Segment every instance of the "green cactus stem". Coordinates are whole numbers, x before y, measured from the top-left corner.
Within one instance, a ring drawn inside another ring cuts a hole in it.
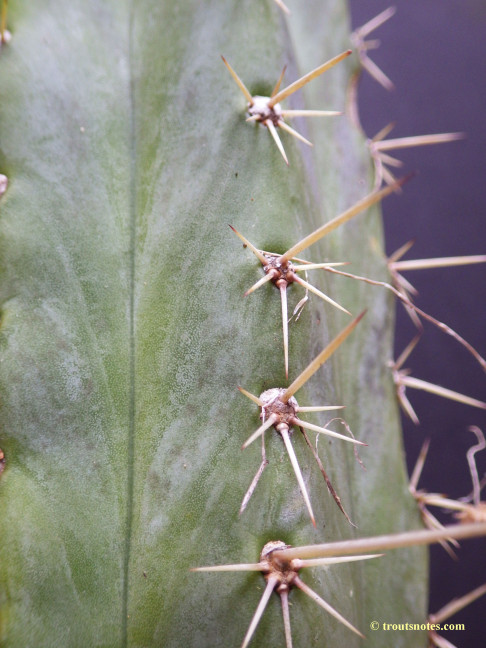
[[[351,527],[332,500],[301,437],[294,448],[313,501],[317,528],[311,525],[282,442],[273,431],[267,433],[267,456],[270,464],[243,516],[237,514],[260,449],[239,450],[248,431],[258,426],[258,412],[250,413],[236,386],[258,394],[275,384],[285,387],[279,291],[260,291],[247,300],[242,294],[253,283],[257,263],[227,227],[230,223],[267,249],[280,253],[370,192],[374,180],[366,144],[345,116],[294,124],[315,145],[312,149],[281,133],[291,167],[287,167],[262,124],[245,122],[245,100],[220,61],[224,54],[254,94],[269,96],[283,64],[287,66],[285,85],[350,47],[346,3],[341,0],[306,0],[287,17],[272,0],[183,0],[176,2],[113,0],[20,0],[9,4],[10,44],[0,51],[0,170],[10,181],[0,203],[0,444],[6,461],[0,481],[0,644],[6,648],[238,647],[262,592],[259,574],[201,579],[188,571],[196,565],[255,560],[264,544],[273,537],[296,546],[414,529],[421,525],[415,501],[408,491],[395,391],[389,368],[394,318],[393,296],[357,281],[316,278],[317,286],[356,315],[366,308],[367,316],[330,362],[299,393],[299,406],[342,403],[350,430],[369,447],[359,452],[367,470],[356,460],[351,445],[320,441],[316,449],[358,529]],[[306,574],[306,583],[367,635],[371,619],[426,619],[427,557],[423,549],[408,549],[362,566],[359,562],[342,565],[338,571]],[[314,245],[310,262],[349,261],[357,274],[388,280],[379,211],[376,206]],[[312,296],[298,319],[290,324],[289,364],[296,376],[350,320]],[[291,610],[294,647],[361,647],[362,640],[302,595]],[[329,106],[344,110],[347,83],[356,60],[350,57],[287,99],[290,108]],[[252,647],[285,644],[278,599],[273,597],[252,640]],[[426,635],[405,633],[393,637],[395,648],[425,645]],[[389,646],[389,635],[374,633],[373,647]],[[328,414],[311,411],[309,421],[324,426]]]

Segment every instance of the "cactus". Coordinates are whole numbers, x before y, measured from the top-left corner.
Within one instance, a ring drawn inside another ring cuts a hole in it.
[[[2,93],[0,170],[10,182],[0,204],[1,312],[0,442],[6,464],[0,483],[0,639],[5,648],[88,646],[239,646],[264,586],[259,574],[220,575],[191,573],[189,568],[212,563],[256,562],[266,541],[300,545],[420,528],[420,515],[407,485],[395,391],[389,367],[394,317],[393,296],[384,290],[345,278],[316,275],[312,282],[353,313],[368,311],[351,336],[299,392],[299,405],[343,404],[347,426],[369,447],[359,452],[367,470],[355,459],[351,445],[320,440],[317,452],[356,528],[352,527],[334,503],[301,438],[293,442],[313,503],[317,528],[312,527],[283,444],[275,433],[266,434],[269,465],[242,516],[237,515],[242,499],[261,457],[257,446],[242,452],[239,447],[259,424],[256,409],[236,390],[239,385],[258,395],[267,388],[288,386],[283,365],[279,292],[269,283],[247,300],[242,294],[258,277],[259,265],[227,226],[234,225],[261,248],[283,254],[297,240],[358,201],[373,188],[371,162],[362,136],[345,117],[309,120],[297,128],[315,145],[311,150],[282,133],[289,168],[262,125],[245,122],[245,102],[222,63],[223,54],[254,94],[269,96],[284,63],[289,82],[350,47],[345,1],[309,0],[289,18],[270,0],[195,2],[50,1],[47,6],[38,1],[9,4],[10,42],[0,51],[0,85]],[[305,580],[366,635],[372,619],[426,619],[427,553],[421,548],[408,549],[374,560],[309,571]],[[353,273],[387,281],[379,209],[375,205],[313,246],[309,261],[351,261]],[[290,326],[289,377],[291,381],[351,319],[313,297]],[[291,611],[295,646],[358,646],[363,641],[302,596]],[[346,60],[287,100],[293,108],[344,108],[347,83],[356,61]],[[251,645],[284,645],[278,600],[271,601]],[[394,646],[426,645],[425,632],[393,636]],[[389,646],[387,633],[374,633],[373,646]],[[312,412],[312,422],[322,426],[330,417]],[[301,298],[289,289],[290,309]]]

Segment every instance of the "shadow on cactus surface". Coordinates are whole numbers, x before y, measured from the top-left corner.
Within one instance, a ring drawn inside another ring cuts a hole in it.
[[[295,125],[314,145],[312,150],[281,134],[291,168],[287,168],[265,130],[245,124],[244,100],[220,62],[223,52],[253,92],[269,97],[280,70],[287,63],[288,83],[349,47],[347,6],[336,0],[310,0],[300,12],[293,2],[288,18],[272,0],[184,2],[18,1],[8,3],[11,40],[0,49],[0,173],[8,177],[8,188],[0,200],[0,446],[4,454],[0,488],[0,643],[7,648],[239,646],[263,591],[259,574],[203,579],[188,571],[192,566],[257,561],[262,547],[273,538],[296,547],[420,528],[420,515],[407,485],[395,391],[389,368],[394,317],[392,296],[356,281],[329,287],[321,277],[315,284],[334,299],[368,309],[366,318],[316,380],[299,391],[299,405],[343,403],[352,433],[369,446],[362,454],[366,472],[354,460],[351,444],[321,443],[318,452],[358,528],[352,528],[333,503],[303,446],[294,448],[312,497],[317,526],[313,529],[282,444],[267,432],[267,454],[274,470],[265,472],[244,517],[237,514],[256,457],[240,450],[249,424],[247,406],[236,389],[239,384],[258,394],[275,384],[287,386],[283,364],[279,292],[261,290],[249,301],[241,296],[255,278],[227,223],[278,254],[368,193],[374,180],[364,140],[344,116]],[[426,619],[427,554],[419,547],[363,565],[358,562],[306,575],[306,583],[366,634],[372,619]],[[309,261],[320,264],[330,256],[349,260],[357,274],[388,280],[377,207],[314,245]],[[348,321],[311,297],[297,322],[291,322],[290,365],[298,375]],[[297,591],[290,594],[294,646],[360,646],[363,640],[316,610],[313,602]],[[344,104],[352,56],[289,98],[289,109]],[[251,641],[253,646],[282,645],[285,639],[278,599],[273,597]],[[426,645],[427,635],[400,633],[393,637],[395,647]],[[369,639],[373,646],[389,646],[389,636],[378,632]],[[328,422],[326,413],[310,412],[308,418],[321,427]]]

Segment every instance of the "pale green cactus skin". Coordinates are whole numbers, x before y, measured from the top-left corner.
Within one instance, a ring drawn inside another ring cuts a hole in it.
[[[367,315],[343,347],[296,396],[302,405],[344,404],[346,419],[356,437],[370,445],[359,452],[367,471],[356,462],[351,444],[320,439],[321,458],[357,529],[351,528],[330,497],[315,462],[297,431],[293,439],[318,521],[312,528],[281,440],[273,431],[266,436],[269,464],[243,516],[237,516],[241,500],[261,460],[258,442],[242,452],[240,446],[259,424],[257,407],[236,391],[239,384],[257,394],[269,387],[285,386],[279,296],[270,284],[244,299],[243,292],[262,275],[259,263],[227,227],[232,224],[260,248],[282,251],[369,192],[373,181],[364,142],[345,116],[294,124],[315,143],[312,151],[281,135],[291,164],[287,168],[265,128],[245,122],[245,101],[221,61],[222,53],[253,92],[269,94],[285,62],[288,82],[349,47],[348,9],[342,0],[294,2],[288,19],[271,0],[162,1],[84,0],[22,0],[8,5],[12,41],[0,51],[0,172],[9,176],[9,189],[0,202],[1,303],[0,360],[0,445],[8,459],[0,484],[0,644],[6,648],[131,647],[239,647],[265,584],[259,574],[196,574],[190,566],[257,561],[263,544],[272,538],[299,545],[416,528],[421,523],[408,491],[396,400],[389,368],[394,317],[394,301],[381,289],[315,272],[312,280],[356,315],[367,307]],[[372,633],[369,622],[422,622],[426,616],[427,574],[426,550],[395,551],[378,560],[306,571],[303,578],[369,638],[365,643],[298,592],[290,594],[294,647],[425,646],[422,633]],[[308,260],[351,261],[350,271],[379,279],[387,278],[379,211],[373,208],[307,251]],[[299,320],[290,325],[290,379],[294,378],[350,319],[312,297]],[[344,109],[347,83],[355,60],[348,59],[286,102],[324,109]],[[283,646],[285,642],[279,600],[274,596],[250,645]],[[292,307],[304,294],[294,286],[288,295]],[[309,415],[309,420],[323,424],[330,416]]]

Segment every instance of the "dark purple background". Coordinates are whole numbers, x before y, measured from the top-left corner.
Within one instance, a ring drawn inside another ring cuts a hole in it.
[[[418,174],[405,188],[401,196],[388,198],[383,205],[388,254],[412,238],[416,241],[406,258],[479,254],[486,254],[486,210],[483,202],[486,192],[486,2],[482,0],[397,0],[397,13],[370,37],[380,38],[381,46],[370,56],[395,83],[396,89],[389,93],[364,72],[359,88],[360,117],[367,135],[372,136],[388,123],[395,120],[396,125],[389,137],[395,137],[462,130],[468,137],[463,141],[398,151],[397,156],[404,161],[404,172],[417,170]],[[465,452],[477,440],[467,427],[477,425],[486,433],[486,412],[414,390],[408,390],[408,395],[421,421],[419,428],[404,419],[404,429],[408,463],[411,470],[425,436],[432,436],[432,445],[420,485],[430,491],[443,492],[454,498],[466,495],[472,489]],[[476,265],[469,268],[415,271],[406,275],[420,292],[416,304],[451,326],[486,356],[486,265]],[[416,376],[486,401],[486,376],[480,367],[459,344],[430,325],[426,325],[426,333],[406,364]],[[436,611],[450,600],[486,582],[486,540],[463,541],[456,563],[440,547],[432,548],[431,611]],[[466,632],[448,632],[443,635],[460,648],[483,648],[486,644],[486,595],[449,621],[465,624]],[[353,29],[359,26],[391,5],[385,0],[350,0]],[[413,328],[399,306],[396,354],[400,353],[413,335]],[[476,456],[480,475],[486,473],[486,450]],[[442,521],[453,521],[448,515]]]

